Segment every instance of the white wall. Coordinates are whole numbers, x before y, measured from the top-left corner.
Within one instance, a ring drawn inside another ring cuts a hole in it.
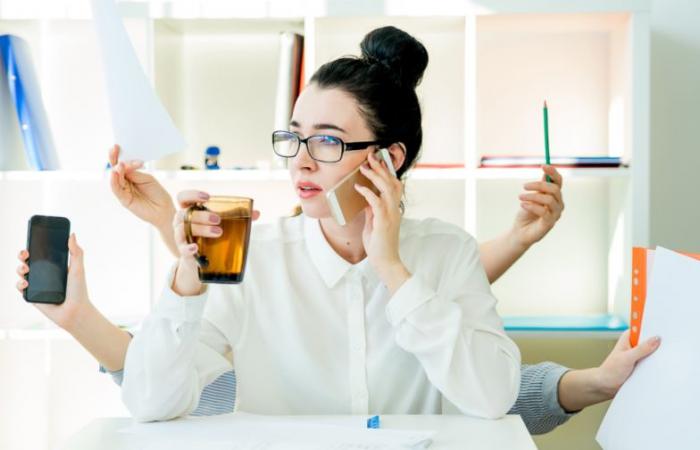
[[[700,3],[696,0],[654,0],[652,4],[651,73],[651,243],[688,251],[700,252],[700,175],[700,66]]]

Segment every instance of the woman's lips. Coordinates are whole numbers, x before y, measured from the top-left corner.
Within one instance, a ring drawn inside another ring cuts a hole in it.
[[[297,193],[300,198],[305,199],[311,198],[321,193],[322,191],[321,187],[312,183],[308,182],[301,182],[297,184]]]

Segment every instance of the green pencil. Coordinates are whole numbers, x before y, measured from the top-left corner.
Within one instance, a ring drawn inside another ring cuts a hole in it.
[[[546,101],[545,99],[543,108],[544,128],[545,154],[545,164],[550,166],[550,154],[549,141],[548,118],[548,110]],[[548,182],[552,182],[551,176],[547,175],[545,180]]]

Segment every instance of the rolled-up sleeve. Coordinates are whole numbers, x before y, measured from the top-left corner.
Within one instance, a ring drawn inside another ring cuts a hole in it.
[[[571,369],[551,362],[543,362],[535,365],[523,365],[521,372],[521,384],[519,396],[509,414],[517,414],[521,416],[530,434],[543,434],[551,431],[568,420],[576,414],[567,412],[560,406],[558,395],[558,386],[563,375]]]
[[[502,322],[495,309],[496,304],[479,258],[478,247],[473,239],[467,235],[465,239],[456,237],[442,253],[445,270],[439,281],[431,284],[416,272],[392,296],[386,308],[387,319],[395,329],[395,340],[400,347],[416,356],[422,365],[431,383],[462,413],[478,417],[499,418],[506,414],[516,400],[520,382],[520,355],[518,347],[505,333]]]
[[[122,385],[122,399],[128,409],[137,421],[165,420],[190,414],[196,409],[203,388],[224,373],[232,370],[232,365],[225,355],[231,348],[229,338],[211,321],[206,318],[205,309],[208,303],[221,301],[231,290],[223,290],[229,286],[209,286],[202,295],[181,298],[171,288],[174,269],[169,275],[167,284],[155,309],[145,320],[140,330],[136,333],[129,346],[126,357]],[[231,317],[231,324],[235,329],[235,321]]]

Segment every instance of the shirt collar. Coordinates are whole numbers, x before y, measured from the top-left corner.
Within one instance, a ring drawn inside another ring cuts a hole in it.
[[[328,287],[332,288],[346,275],[352,271],[356,271],[371,281],[378,279],[367,258],[354,265],[345,260],[336,253],[327,241],[323,233],[319,220],[304,216],[304,232],[306,245],[312,262]]]

